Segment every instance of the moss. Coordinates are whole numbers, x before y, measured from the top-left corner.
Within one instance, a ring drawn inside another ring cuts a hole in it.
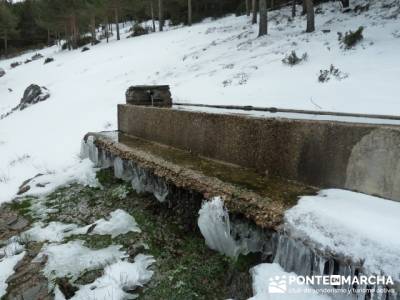
[[[102,186],[107,187],[114,185],[112,184],[117,184],[122,182],[121,180],[114,177],[114,173],[112,168],[108,168],[106,169],[102,169],[98,171],[97,170],[96,177],[97,179]]]

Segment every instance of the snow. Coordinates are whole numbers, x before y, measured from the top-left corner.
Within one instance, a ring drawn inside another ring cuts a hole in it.
[[[134,218],[123,210],[122,209],[118,209],[110,214],[111,218],[109,220],[101,219],[95,222],[96,226],[90,234],[99,234],[104,235],[109,234],[113,238],[119,235],[128,233],[129,232],[141,232],[141,231],[136,222]]]
[[[350,257],[355,261],[362,261],[367,273],[392,275],[393,280],[400,281],[400,230],[400,203],[379,198],[359,193],[335,189],[321,190],[317,196],[305,196],[300,199],[297,205],[285,212],[285,229],[294,237],[307,240],[318,247],[346,257]]]
[[[155,261],[153,257],[146,255],[140,254],[135,257],[134,263],[130,263],[125,261],[119,261],[106,267],[103,275],[92,283],[81,287],[71,299],[76,300],[80,299],[84,300],[89,299],[131,299],[134,295],[126,293],[125,291],[133,290],[138,287],[141,287],[149,282],[154,272],[148,269]],[[56,299],[63,299],[63,297],[56,297]]]
[[[92,224],[86,226],[80,227],[76,224],[66,224],[59,222],[51,222],[46,225],[41,222],[35,223],[33,227],[22,234],[23,238],[30,241],[45,242],[43,241],[56,242],[62,242],[67,237],[80,234],[86,234],[89,228],[96,225],[92,231],[88,234],[110,235],[114,238],[122,234],[125,234],[129,232],[141,232],[139,227],[134,218],[122,209],[118,209],[110,213],[110,217],[109,220],[103,219],[98,220]]]
[[[44,246],[38,258],[46,255],[48,258],[46,265],[43,271],[47,278],[52,279],[59,277],[65,277],[67,276],[73,279],[76,279],[78,275],[85,271],[97,269],[113,263],[119,260],[125,256],[124,252],[120,250],[121,246],[113,245],[106,248],[95,250],[90,249],[84,246],[84,241],[76,240],[63,244],[52,244]]]
[[[285,272],[277,263],[264,263],[256,266],[251,269],[251,273],[253,282],[253,297],[248,300],[329,300],[329,296],[315,294],[309,291],[314,289],[310,286],[305,284],[299,284],[295,282],[289,284],[285,278],[289,276],[295,276],[297,274]],[[269,290],[271,282],[282,283],[278,280],[282,278],[285,283],[281,294],[276,290]]]
[[[205,240],[207,246],[212,249],[231,257],[236,258],[240,254],[241,248],[235,241],[231,235],[229,216],[227,209],[224,206],[223,200],[219,197],[214,197],[209,201],[205,201],[199,211],[198,226]]]
[[[14,268],[20,260],[22,260],[25,254],[24,247],[17,242],[15,238],[11,238],[8,242],[4,247],[0,248],[0,298],[6,294],[7,285],[6,281],[10,276],[14,274]]]
[[[46,180],[51,183],[43,189],[49,190],[90,170],[90,166],[78,158],[80,140],[86,132],[116,129],[116,104],[124,102],[124,93],[129,86],[140,84],[170,84],[175,101],[197,103],[266,106],[289,108],[384,114],[400,114],[398,78],[400,74],[398,55],[400,48],[400,26],[397,18],[389,16],[397,13],[396,8],[383,10],[382,5],[391,3],[396,0],[373,0],[369,11],[358,15],[340,13],[339,1],[321,4],[323,14],[316,14],[317,32],[310,34],[304,33],[305,17],[298,16],[292,23],[288,21],[290,7],[269,13],[269,35],[257,39],[257,25],[251,25],[250,18],[230,16],[217,20],[208,20],[190,27],[172,28],[164,32],[127,39],[127,27],[121,29],[122,41],[111,40],[91,47],[90,51],[62,51],[56,46],[40,50],[45,57],[53,57],[56,61],[44,65],[42,59],[10,69],[10,62],[23,61],[35,53],[27,53],[15,58],[0,61],[0,67],[6,70],[6,75],[0,78],[0,114],[6,113],[18,104],[26,87],[33,83],[49,88],[51,97],[22,111],[17,111],[0,121],[0,202],[10,201],[23,181],[39,173],[46,174]],[[365,27],[364,40],[353,50],[341,50],[336,33],[356,29],[361,25]],[[332,63],[350,77],[340,81],[333,79],[323,85],[316,80],[320,70],[328,68]],[[293,49],[299,54],[308,53],[309,61],[291,68],[280,62]],[[323,33],[320,29],[330,29],[330,33]],[[40,188],[35,188],[35,192],[40,193]],[[361,2],[356,0],[351,5]]]
[[[71,235],[75,229],[76,230],[78,226],[75,224],[66,224],[59,222],[50,222],[46,227],[43,223],[39,222],[34,224],[32,228],[23,233],[23,237],[30,241],[42,242],[40,241],[58,242],[62,242],[65,237]]]

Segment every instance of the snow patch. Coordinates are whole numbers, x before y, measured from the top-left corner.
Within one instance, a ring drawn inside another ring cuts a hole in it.
[[[321,190],[317,196],[305,196],[300,199],[297,205],[285,212],[285,228],[291,236],[311,242],[315,247],[347,257],[351,257],[353,261],[364,261],[363,265],[368,273],[392,275],[394,280],[400,281],[400,227],[400,203],[359,193],[336,189]]]
[[[82,286],[72,299],[75,300],[98,299],[111,299],[118,300],[135,298],[136,295],[127,293],[124,291],[132,291],[138,287],[141,287],[148,283],[153,275],[153,271],[148,269],[155,261],[153,257],[146,255],[140,254],[135,257],[134,263],[130,263],[125,261],[119,261],[106,267],[102,276],[90,284]]]
[[[38,258],[41,258],[45,254],[48,258],[44,271],[45,276],[51,280],[58,277],[65,277],[67,276],[75,279],[84,271],[102,268],[119,260],[125,256],[124,252],[120,250],[121,246],[113,245],[103,249],[95,250],[90,249],[84,246],[84,242],[79,240],[71,241],[65,244],[56,245],[56,244],[45,245],[40,253]]]
[[[40,242],[46,241],[53,242],[62,242],[67,237],[80,234],[86,234],[89,228],[95,225],[94,229],[89,234],[109,235],[113,238],[129,232],[136,232],[140,233],[141,231],[134,218],[122,209],[118,209],[110,213],[110,220],[103,219],[103,218],[87,226],[81,227],[75,224],[66,224],[59,222],[51,222],[47,225],[41,222],[35,223],[33,227],[22,234],[23,239]]]
[[[0,298],[6,294],[7,285],[6,281],[10,276],[14,274],[14,268],[21,259],[23,259],[25,252],[23,251],[24,247],[12,239],[11,239],[9,243],[4,247],[0,248],[0,263]]]

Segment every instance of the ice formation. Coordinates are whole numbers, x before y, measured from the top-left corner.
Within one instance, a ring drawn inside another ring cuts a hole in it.
[[[199,211],[198,225],[208,247],[235,259],[241,253],[241,247],[236,242],[231,235],[231,230],[228,211],[227,211],[221,198],[219,197],[215,197],[210,201],[205,201]]]
[[[81,152],[81,158],[89,158],[97,166],[103,168],[114,167],[114,175],[122,180],[131,182],[133,189],[138,193],[150,193],[154,195],[158,201],[163,202],[165,201],[169,193],[168,185],[163,180],[152,174],[147,170],[142,168],[132,161],[127,161],[113,155],[102,149],[98,149],[94,143],[95,139],[93,136],[88,136],[87,139],[82,141]]]

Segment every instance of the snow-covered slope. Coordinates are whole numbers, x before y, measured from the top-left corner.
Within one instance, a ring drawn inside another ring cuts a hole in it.
[[[387,114],[400,114],[399,93],[400,63],[399,59],[400,45],[399,0],[371,1],[371,10],[357,15],[353,13],[341,14],[338,1],[319,6],[320,13],[316,14],[317,32],[310,34],[304,33],[305,17],[296,17],[294,21],[289,21],[290,8],[269,13],[269,35],[257,39],[257,26],[252,26],[248,17],[228,17],[214,21],[208,21],[189,27],[176,28],[165,32],[127,39],[125,32],[121,41],[102,42],[86,52],[74,51],[60,51],[56,46],[39,51],[46,56],[52,56],[56,61],[44,65],[42,59],[10,70],[9,64],[14,61],[23,61],[34,53],[29,53],[13,59],[0,61],[0,66],[8,73],[0,79],[0,114],[6,113],[18,104],[25,88],[32,83],[47,87],[52,95],[48,100],[12,114],[0,121],[0,202],[8,200],[14,195],[22,181],[39,173],[71,174],[71,167],[77,164],[81,137],[87,132],[116,128],[116,104],[124,102],[124,92],[130,85],[143,84],[170,84],[175,101],[200,103],[250,105]],[[360,25],[365,27],[364,40],[352,50],[341,50],[336,33],[357,29]],[[340,81],[333,79],[326,83],[319,83],[317,79],[320,69],[328,69],[331,63],[350,76]],[[281,63],[284,56],[293,50],[300,54],[307,52],[309,60],[291,68]],[[382,6],[391,3],[398,5],[388,9]],[[322,29],[331,31],[323,34]]]

